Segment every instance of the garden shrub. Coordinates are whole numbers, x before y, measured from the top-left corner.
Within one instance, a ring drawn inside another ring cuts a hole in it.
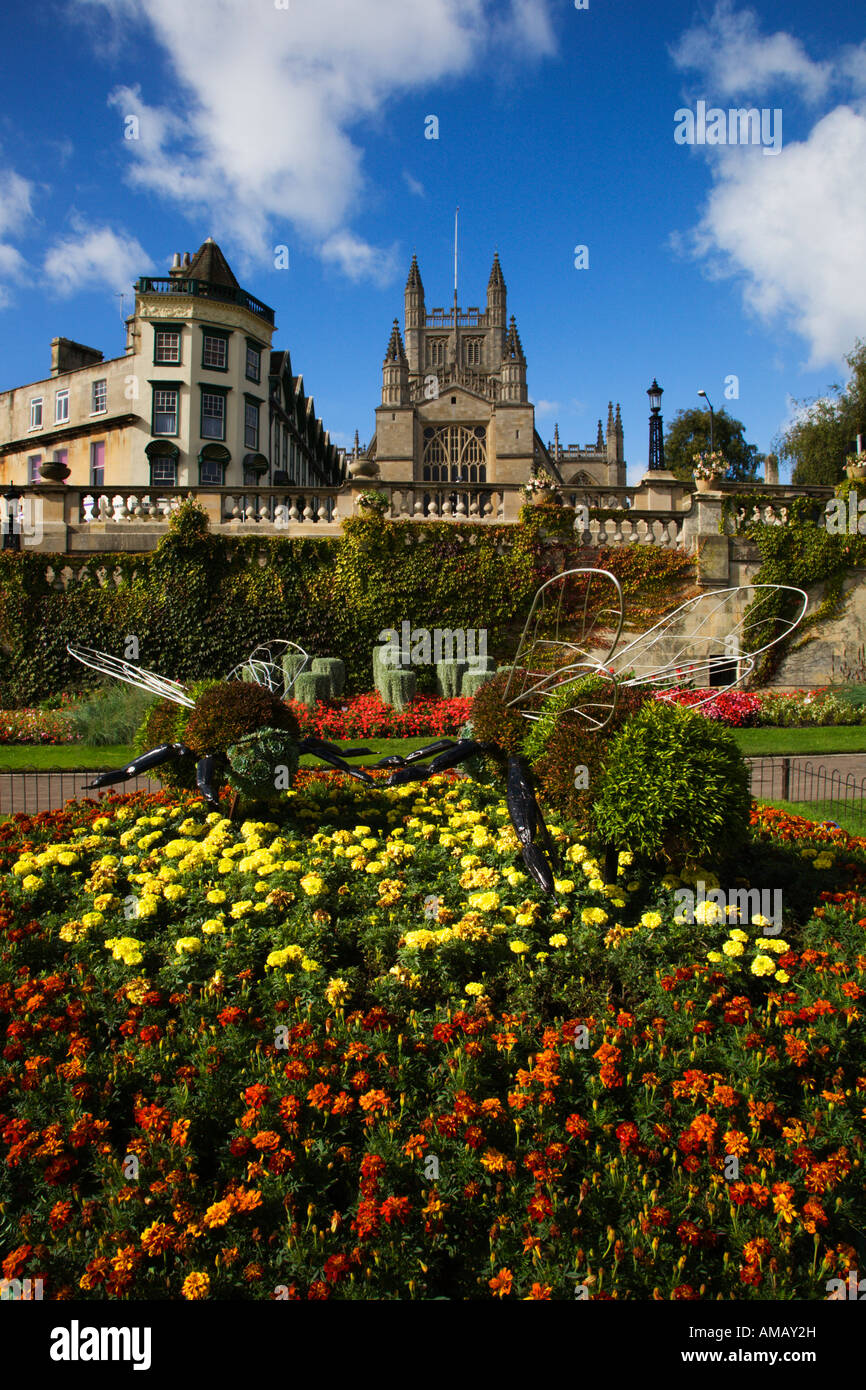
[[[331,698],[331,685],[328,675],[306,670],[296,676],[291,692],[292,698],[310,708],[314,708],[318,701],[325,701]]]
[[[391,668],[384,671],[383,676],[384,692],[384,702],[399,711],[405,710],[414,698],[417,691],[417,680],[414,672],[408,670]]]
[[[150,708],[132,740],[138,755],[164,744],[184,742],[185,729],[191,712],[188,708],[167,700],[160,700]],[[153,769],[149,774],[165,786],[178,790],[194,790],[196,786],[196,757],[185,755],[180,758]]]
[[[290,785],[299,764],[298,740],[284,730],[265,728],[255,733],[247,734],[228,750],[229,767],[227,773],[227,781],[237,791],[253,799],[273,797],[277,790],[277,770],[284,767],[288,775],[287,780]]]
[[[505,755],[519,755],[526,737],[529,723],[518,710],[505,704],[504,695],[509,673],[500,670],[476,692],[472,703],[470,717],[476,739],[480,742],[496,743]],[[529,710],[541,702],[534,699],[530,704],[526,704],[520,707]]]
[[[494,673],[470,668],[464,672],[461,685],[461,695],[465,697],[473,697],[481,687],[491,679]]]
[[[688,860],[716,859],[722,851],[734,850],[747,837],[751,801],[748,770],[731,732],[682,706],[651,700],[625,723],[610,745],[594,811],[596,828],[603,839],[618,848],[679,864]]]
[[[593,802],[599,791],[614,736],[650,697],[646,689],[621,686],[618,691],[616,707],[610,722],[603,730],[594,730],[582,720],[568,713],[568,704],[556,711],[548,733],[545,719],[532,723],[525,747],[543,796],[559,814],[570,816],[583,831],[591,827],[593,820]],[[605,700],[610,689],[609,683],[598,680],[596,684],[597,693]],[[584,699],[593,688],[591,676],[577,683],[583,690]],[[576,786],[578,768],[587,769]],[[559,692],[549,702],[555,709]]]
[[[299,738],[299,727],[295,716],[282,701],[266,688],[237,681],[216,683],[205,690],[198,698],[187,723],[183,740],[195,755],[223,753],[247,734],[255,733],[266,727],[287,731],[295,738]]]
[[[69,717],[77,736],[83,744],[98,746],[127,743],[132,741],[146,713],[156,698],[135,687],[115,681],[110,681],[92,691],[79,703],[70,708]]]
[[[323,674],[327,676],[329,681],[329,698],[336,699],[342,695],[345,687],[346,671],[344,662],[338,658],[326,657],[317,657],[312,662],[312,673],[317,674]]]
[[[436,663],[436,682],[438,693],[444,698],[453,698],[461,694],[461,687],[463,676],[468,668],[468,662],[455,660],[447,660]]]

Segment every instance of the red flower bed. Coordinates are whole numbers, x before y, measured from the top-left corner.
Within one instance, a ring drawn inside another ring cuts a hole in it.
[[[468,719],[472,700],[468,697],[442,698],[418,695],[404,711],[399,711],[383,703],[377,692],[348,698],[344,706],[318,702],[314,710],[296,701],[287,702],[299,721],[302,735],[313,734],[326,739],[350,739],[384,737],[455,736]]]
[[[721,691],[711,699],[712,689],[676,689],[656,693],[655,698],[691,707],[700,705],[700,714],[731,727],[747,727],[755,724],[757,715],[761,708],[760,696],[737,690]]]

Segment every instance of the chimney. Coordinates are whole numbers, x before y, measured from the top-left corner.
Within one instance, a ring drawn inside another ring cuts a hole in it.
[[[172,277],[176,277],[182,274],[181,257],[179,252],[175,252],[173,256],[169,274]]]
[[[77,370],[83,367],[93,366],[103,361],[103,354],[100,350],[86,346],[64,337],[58,337],[51,340],[51,376],[55,377],[66,372]]]
[[[191,260],[190,251],[185,251],[183,258],[183,269],[186,270],[190,267]]]

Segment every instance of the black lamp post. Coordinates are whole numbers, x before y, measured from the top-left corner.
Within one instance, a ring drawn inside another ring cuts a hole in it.
[[[10,482],[9,488],[3,493],[2,550],[20,550],[20,530],[18,518],[18,505],[23,494],[15,488],[14,483]]]
[[[654,377],[653,383],[647,392],[649,399],[651,411],[649,422],[649,462],[648,466],[650,471],[660,471],[665,470],[665,465],[661,410],[661,399],[663,391]]]
[[[707,394],[704,389],[699,389],[697,394],[705,399],[710,412],[710,453],[714,452],[714,413],[712,405]]]

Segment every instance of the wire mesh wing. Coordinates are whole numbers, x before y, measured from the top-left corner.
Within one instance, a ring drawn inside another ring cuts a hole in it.
[[[564,712],[600,729],[608,723],[616,706],[616,682],[605,668],[620,638],[624,617],[622,589],[616,577],[608,571],[584,567],[558,574],[537,589],[503,693],[505,704],[531,720],[539,718],[536,708],[542,699],[592,674],[608,688],[587,687],[587,695]]]
[[[257,645],[245,661],[236,666],[228,676],[227,680],[245,680],[265,687],[283,701],[287,698],[297,677],[309,663],[310,657],[298,644],[284,639],[276,639]]]
[[[690,598],[654,626],[617,651],[608,664],[623,686],[649,685],[664,690],[695,680],[700,687],[711,687],[711,692],[695,708],[741,683],[755,668],[757,657],[791,633],[803,619],[809,599],[803,590],[789,586],[769,584],[740,586],[705,592]],[[731,627],[726,611],[733,595],[748,595],[741,616]],[[790,618],[777,611],[777,595],[783,593],[795,600],[795,615]]]
[[[122,681],[155,696],[161,697],[188,708],[194,708],[194,702],[180,683],[168,679],[125,660],[93,649],[67,645],[67,652],[84,665],[102,674]]]

